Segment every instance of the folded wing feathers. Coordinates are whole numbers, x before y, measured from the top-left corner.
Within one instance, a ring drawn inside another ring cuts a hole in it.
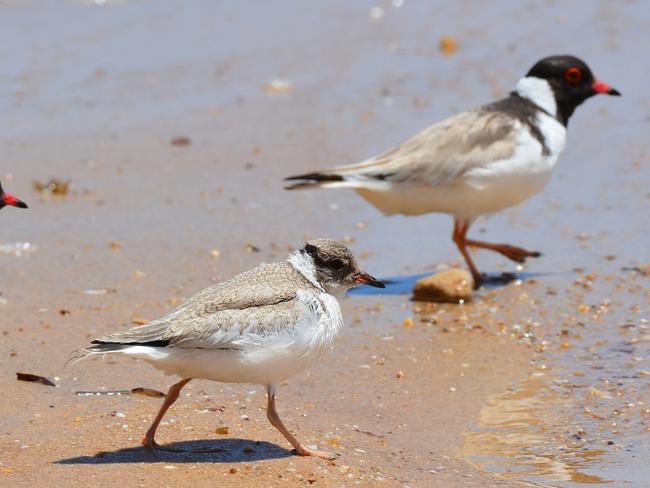
[[[235,347],[239,341],[248,340],[253,336],[262,336],[272,333],[282,327],[297,323],[304,312],[304,305],[295,299],[297,289],[314,287],[287,262],[263,265],[238,275],[225,282],[205,289],[159,320],[94,340],[91,346],[73,353],[69,361],[77,361],[89,355],[118,351],[129,345],[142,345],[156,347],[197,347],[212,348]]]
[[[383,182],[398,183],[425,183],[435,186],[448,182],[470,170],[510,156],[515,148],[515,122],[503,113],[481,109],[465,112],[432,125],[395,147],[380,155],[354,165],[336,167],[328,170],[289,177],[286,181],[297,181],[285,189],[301,189],[315,187],[370,187],[379,185]]]
[[[93,346],[73,352],[69,360],[75,362],[89,355],[115,352],[129,346],[138,345],[154,347],[197,347],[207,349],[237,348],[244,343],[250,343],[269,335],[273,335],[282,330],[290,333],[294,325],[298,324],[306,312],[313,312],[304,304],[296,300],[291,300],[275,304],[243,309],[224,310],[187,321],[166,323],[163,319],[159,322],[137,327],[92,341]]]

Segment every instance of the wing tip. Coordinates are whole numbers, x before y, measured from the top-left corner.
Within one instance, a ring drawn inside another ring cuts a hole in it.
[[[316,188],[321,186],[322,184],[321,183],[304,181],[302,182],[293,183],[291,184],[283,186],[285,190],[299,190],[303,189]]]
[[[91,355],[96,354],[91,348],[82,348],[71,352],[67,360],[64,365],[64,367],[75,364],[80,361]]]
[[[289,184],[284,187],[285,190],[291,190],[315,188],[331,183],[341,182],[346,181],[344,177],[338,174],[328,174],[317,172],[314,172],[305,174],[290,176],[285,178],[284,181],[291,182],[295,182]]]
[[[165,340],[156,340],[145,342],[131,342],[127,343],[109,342],[99,339],[91,341],[92,346],[82,348],[72,352],[69,356],[64,366],[75,364],[89,356],[100,354],[108,354],[120,351],[127,348],[135,346],[158,347],[167,347],[171,341]]]

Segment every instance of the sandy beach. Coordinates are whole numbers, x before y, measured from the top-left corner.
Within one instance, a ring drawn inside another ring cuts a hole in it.
[[[1,178],[5,187],[29,203],[29,210],[5,209],[0,213],[0,473],[0,486],[247,486],[395,487],[646,486],[650,422],[648,193],[650,104],[646,93],[650,75],[642,48],[649,35],[650,10],[642,2],[573,4],[497,1],[488,12],[472,1],[433,6],[428,2],[329,2],[312,6],[290,1],[244,5],[191,1],[182,9],[173,1],[0,2],[2,32],[0,98],[3,114]],[[538,57],[569,51],[586,59],[597,74],[623,92],[623,98],[590,100],[570,121],[567,149],[546,191],[522,205],[476,224],[479,237],[541,250],[544,256],[519,268],[492,253],[476,252],[477,263],[489,273],[516,272],[515,281],[479,290],[472,302],[459,305],[415,302],[400,292],[418,275],[463,263],[451,240],[451,219],[443,215],[386,218],[349,191],[284,192],[284,176],[359,160],[390,147],[433,121],[504,95]],[[335,462],[295,457],[284,439],[266,420],[264,388],[253,385],[227,385],[198,380],[189,384],[159,430],[158,441],[184,448],[213,447],[211,454],[148,453],[139,444],[161,400],[140,395],[77,396],[77,391],[110,391],[144,387],[164,391],[175,381],[143,363],[121,358],[96,358],[64,367],[69,354],[94,338],[160,317],[200,289],[261,263],[279,260],[313,236],[344,239],[369,272],[392,283],[383,295],[362,289],[342,301],[347,327],[335,349],[316,366],[280,386],[277,399],[282,419],[305,443],[340,454]],[[53,178],[71,182],[67,196],[37,192],[32,185]],[[16,381],[17,371],[51,378],[57,387]],[[444,35],[457,40],[457,50],[446,54],[439,47]]]

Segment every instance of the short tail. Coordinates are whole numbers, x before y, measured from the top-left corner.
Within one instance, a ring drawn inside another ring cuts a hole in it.
[[[346,180],[344,176],[333,173],[312,172],[306,174],[287,177],[284,181],[288,181],[293,182],[284,187],[287,190],[304,189],[322,187],[328,187],[347,186],[345,184]]]
[[[166,347],[170,342],[166,340],[155,340],[139,342],[138,341],[130,342],[111,342],[100,340],[95,340],[91,342],[93,345],[86,348],[80,349],[71,353],[66,363],[66,365],[75,363],[84,359],[89,356],[101,354],[108,354],[122,351],[133,346]]]
[[[66,367],[69,364],[74,364],[88,357],[93,355],[117,352],[131,346],[127,344],[109,343],[98,343],[91,346],[77,350],[71,353],[66,363]]]

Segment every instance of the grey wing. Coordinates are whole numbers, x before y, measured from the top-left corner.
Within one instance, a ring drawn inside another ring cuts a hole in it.
[[[170,326],[168,332],[170,340],[170,347],[198,347],[211,349],[228,348],[237,348],[248,344],[264,342],[272,338],[284,335],[289,336],[299,327],[316,319],[316,312],[301,301],[294,299],[289,301],[258,307],[253,307],[220,311],[203,317],[192,322]]]
[[[295,319],[300,306],[296,299],[296,289],[313,286],[287,262],[260,265],[254,269],[235,276],[229,280],[203,290],[195,295],[186,302],[160,319],[153,321],[146,325],[97,339],[94,343],[138,344],[156,346],[166,346],[182,343],[192,338],[204,338],[212,335],[216,344],[221,340],[227,342],[229,337],[235,337],[245,330],[262,332],[290,322]]]
[[[251,270],[239,274],[226,281],[204,289],[168,315],[168,317],[200,316],[223,310],[236,309],[243,309],[256,306],[269,305],[293,299],[298,288],[313,286],[286,261],[261,265]]]
[[[502,112],[479,109],[465,112],[430,126],[387,152],[355,165],[334,168],[330,171],[353,183],[356,178],[361,183],[368,180],[398,182],[424,182],[433,186],[445,183],[471,170],[512,155],[516,147],[516,132],[517,122]]]
[[[92,343],[99,344],[118,344],[145,345],[157,347],[194,347],[208,349],[223,349],[237,348],[246,344],[262,341],[271,336],[277,336],[280,331],[290,332],[306,321],[315,320],[317,313],[302,301],[295,299],[275,304],[237,309],[222,310],[200,316],[188,317],[181,321],[164,319],[139,327],[98,339]]]

